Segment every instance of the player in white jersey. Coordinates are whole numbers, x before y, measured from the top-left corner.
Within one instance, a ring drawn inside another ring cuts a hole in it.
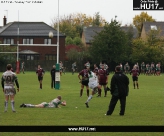
[[[56,98],[51,101],[47,103],[48,102],[43,102],[39,104],[35,105],[31,104],[24,104],[24,103],[19,106],[21,107],[26,107],[39,108],[59,108],[60,103],[62,106],[66,106],[66,101],[61,102],[63,101],[61,101],[61,96],[57,96],[57,98]]]
[[[92,91],[91,95],[90,95],[85,103],[87,108],[89,108],[88,102],[92,99],[93,95],[97,93],[97,92],[100,87],[98,81],[98,79],[96,73],[95,73],[91,71],[90,70],[88,74],[89,80],[89,81],[88,85],[90,89],[91,87]]]
[[[12,67],[11,64],[8,64],[7,67],[7,71],[2,74],[1,83],[5,97],[5,112],[7,112],[8,106],[8,101],[10,96],[12,111],[15,112],[16,112],[14,106],[14,99],[16,92],[16,88],[15,90],[14,86],[16,82],[17,90],[19,93],[19,85],[16,74],[15,73],[11,71]]]

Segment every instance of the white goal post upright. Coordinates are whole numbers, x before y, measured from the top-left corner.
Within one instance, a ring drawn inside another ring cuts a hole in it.
[[[59,91],[60,87],[60,71],[59,58],[59,0],[58,1],[58,16],[57,29],[57,59],[56,68],[55,81],[55,89],[58,89]]]
[[[19,52],[18,54],[19,50],[19,46],[17,46],[17,58],[16,67],[16,73],[19,74],[20,72],[20,67],[19,56]],[[19,9],[18,11],[18,21],[17,34],[17,45],[19,44]]]

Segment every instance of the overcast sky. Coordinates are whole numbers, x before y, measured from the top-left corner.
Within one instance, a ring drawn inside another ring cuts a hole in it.
[[[132,23],[134,15],[138,15],[143,11],[133,11],[133,0],[32,0],[0,0],[0,26],[3,26],[3,17],[6,16],[7,18],[7,22],[21,21],[34,22],[44,22],[51,26],[52,22],[52,19],[58,16],[58,1],[59,1],[59,16],[69,15],[75,13],[82,13],[93,17],[96,12],[100,12],[98,13],[108,22],[110,22],[113,17],[117,16],[117,20],[121,22],[122,24],[123,25]],[[155,11],[147,11],[147,13],[153,17],[157,21],[164,21],[164,11],[157,11],[153,10]],[[41,2],[39,3],[33,3],[35,2]]]

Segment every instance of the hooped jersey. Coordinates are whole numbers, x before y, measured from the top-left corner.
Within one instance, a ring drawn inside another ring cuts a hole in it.
[[[14,83],[16,79],[17,81],[17,77],[15,73],[11,71],[7,71],[3,73],[2,78],[1,80],[4,81],[4,88],[14,88],[15,83]]]
[[[91,71],[90,72],[89,74],[88,72],[89,82],[98,82],[98,79],[95,73]]]
[[[88,74],[89,79],[89,83],[88,84],[91,89],[93,89],[98,86],[98,80],[97,75],[93,72],[91,70]]]
[[[53,99],[51,102],[47,103],[49,104],[49,107],[56,107],[57,108],[60,103],[61,105],[61,100],[60,100],[57,98]]]

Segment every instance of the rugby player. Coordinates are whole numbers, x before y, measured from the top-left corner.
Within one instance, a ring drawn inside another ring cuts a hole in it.
[[[45,73],[45,71],[40,67],[42,66],[38,65],[38,69],[37,69],[36,73],[38,76],[38,80],[40,85],[40,89],[42,89],[42,83],[43,77]]]
[[[104,64],[101,64],[101,69],[98,70],[98,82],[100,86],[100,88],[98,90],[98,97],[101,97],[101,90],[102,86],[103,86],[105,94],[104,97],[108,96],[107,95],[107,91],[108,77],[109,74],[104,67]]]
[[[132,73],[132,77],[134,89],[135,89],[135,87],[136,85],[138,90],[139,88],[138,79],[139,73],[140,75],[138,68],[137,70],[137,66],[134,66],[132,70],[130,72],[130,76]]]
[[[58,97],[52,100],[53,101],[46,103],[48,102],[43,102],[39,104],[35,105],[31,104],[24,104],[24,103],[20,105],[20,108],[24,107],[25,109],[25,107],[38,108],[60,108],[59,105],[66,106],[66,101],[61,102],[63,101],[61,101],[62,97],[59,95],[60,96],[56,96]]]
[[[98,83],[98,79],[96,75],[97,74],[91,71],[89,71],[88,74],[89,80],[89,84],[88,82],[89,88],[93,89],[92,90],[91,95],[90,95],[85,103],[87,108],[89,108],[88,102],[92,99],[93,95],[97,93],[98,89],[100,89],[100,87]]]
[[[14,102],[15,104],[14,98],[16,93],[16,89],[14,87],[15,83],[17,87],[17,91],[19,92],[19,85],[17,77],[15,73],[11,71],[12,67],[11,63],[10,65],[9,63],[7,66],[7,71],[2,74],[1,83],[5,97],[5,111],[3,112],[7,112],[8,105],[8,101],[10,97],[12,110],[14,112],[16,112],[14,106]]]
[[[80,97],[82,97],[84,86],[86,87],[87,93],[88,98],[89,96],[89,91],[88,82],[89,84],[88,72],[90,68],[90,65],[86,65],[86,68],[85,68],[79,72],[78,77],[80,81],[79,83],[81,83]]]

